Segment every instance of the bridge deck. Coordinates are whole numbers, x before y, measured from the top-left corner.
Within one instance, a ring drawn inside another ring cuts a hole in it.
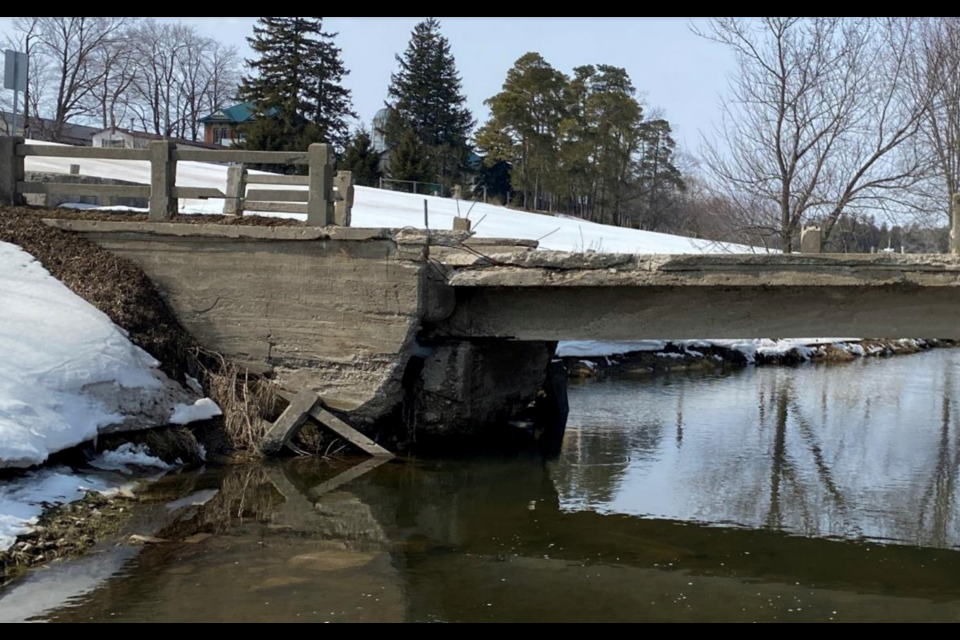
[[[579,254],[540,251],[498,253],[484,258],[459,259],[452,257],[447,262],[453,269],[447,282],[454,287],[478,287],[685,287],[866,287],[881,286],[960,287],[960,257],[944,255],[852,255],[848,254],[800,255],[734,254],[688,255],[647,255]]]

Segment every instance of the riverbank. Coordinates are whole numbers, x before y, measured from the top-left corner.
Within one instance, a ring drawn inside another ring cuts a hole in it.
[[[646,373],[655,374],[679,370],[759,366],[792,366],[805,363],[837,363],[850,362],[863,358],[880,358],[915,354],[934,349],[956,347],[955,341],[915,339],[884,340],[824,339],[805,340],[681,341],[649,341],[625,344],[575,343],[562,344],[557,354],[563,359],[570,378],[583,379],[612,375]]]

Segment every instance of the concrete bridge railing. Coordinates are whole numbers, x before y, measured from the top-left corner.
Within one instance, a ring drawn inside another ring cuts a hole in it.
[[[276,152],[227,149],[222,150],[178,149],[175,143],[168,141],[152,141],[147,149],[118,149],[27,144],[23,138],[4,136],[0,138],[0,205],[23,205],[25,194],[87,196],[149,199],[149,217],[154,223],[170,220],[178,211],[179,199],[223,198],[226,202],[225,212],[240,216],[244,210],[271,211],[306,214],[310,226],[349,226],[353,194],[352,177],[349,172],[334,173],[332,146],[325,144],[312,144],[305,152]],[[145,161],[150,163],[151,180],[149,185],[68,184],[53,182],[38,183],[26,180],[25,158],[29,156],[105,160]],[[207,187],[182,187],[175,184],[178,161],[240,164],[229,169],[226,190]],[[248,176],[242,164],[306,165],[309,171],[307,176]],[[307,190],[253,189],[246,193],[246,184],[281,185],[304,185]]]

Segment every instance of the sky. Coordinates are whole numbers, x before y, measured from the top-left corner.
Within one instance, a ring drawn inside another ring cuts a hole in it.
[[[507,71],[521,55],[535,50],[559,70],[569,73],[576,65],[605,63],[626,68],[646,105],[662,110],[665,117],[674,125],[676,141],[691,151],[699,145],[700,133],[712,134],[720,116],[719,99],[727,85],[726,77],[734,62],[728,51],[693,34],[689,26],[704,19],[678,18],[440,18],[443,33],[448,37],[460,71],[469,106],[481,124],[489,113],[482,102],[499,91]],[[395,55],[405,49],[414,25],[423,18],[364,18],[325,18],[325,28],[338,33],[336,40],[350,74],[345,82],[352,91],[355,109],[368,128],[375,112],[383,106],[391,75],[396,69]],[[202,18],[161,18],[194,24],[202,33],[238,47],[243,55],[250,55],[247,41],[256,17]],[[10,30],[12,18],[0,18],[0,33]]]

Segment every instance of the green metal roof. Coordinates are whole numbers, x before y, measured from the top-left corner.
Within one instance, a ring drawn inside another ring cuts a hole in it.
[[[220,123],[241,124],[254,119],[256,112],[256,105],[252,102],[245,102],[222,109],[200,119],[200,123]],[[278,110],[275,106],[266,111],[266,115],[270,116],[274,116],[278,114]]]

